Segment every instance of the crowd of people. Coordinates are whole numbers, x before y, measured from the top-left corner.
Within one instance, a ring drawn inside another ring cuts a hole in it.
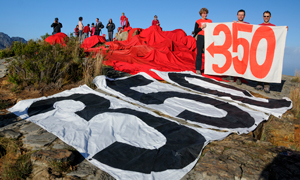
[[[197,47],[197,53],[195,67],[197,74],[201,74],[202,62],[202,53],[204,53],[204,43],[205,45],[204,39],[206,24],[213,21],[207,18],[208,12],[209,12],[207,8],[202,8],[199,12],[201,18],[195,22],[194,31],[192,32],[193,36],[197,39],[196,43]],[[97,35],[101,35],[101,30],[105,27],[100,20],[99,22],[99,18],[96,18],[96,24],[92,23],[92,25],[88,24],[85,27],[82,22],[84,17],[79,17],[79,21],[75,29],[75,36],[79,38],[82,43],[86,37]],[[113,41],[113,32],[115,29],[115,25],[110,18],[106,26],[108,33],[108,41]],[[120,18],[120,24],[121,26],[118,31],[126,29],[127,31],[130,26],[128,19],[123,12]],[[258,25],[269,26],[276,26],[269,22],[271,17],[271,12],[266,10],[263,14],[263,18],[264,22]],[[242,9],[237,12],[237,20],[232,21],[235,23],[239,23],[250,24],[244,21],[245,15],[246,15],[245,10]],[[257,82],[256,90],[263,90],[267,93],[271,92],[270,91],[270,87],[269,83]],[[53,27],[53,34],[57,34],[55,33],[61,32],[62,24],[58,20],[56,17],[54,23],[50,26]],[[152,22],[152,26],[160,26],[160,23],[156,14]],[[242,83],[241,78],[236,76],[236,83],[240,86]],[[235,77],[229,76],[222,79],[233,81]],[[105,36],[105,34],[102,35]]]
[[[76,38],[77,37],[79,37],[80,41],[83,42],[85,38],[95,35],[101,35],[102,29],[103,31],[104,26],[100,20],[99,22],[99,18],[96,18],[96,23],[88,24],[85,27],[83,24],[83,17],[79,17],[79,21],[74,30]],[[121,27],[117,30],[119,31],[117,32],[125,30],[128,31],[131,29],[129,21],[124,12],[123,12],[121,17],[120,18],[120,23]],[[108,41],[113,41],[113,33],[116,27],[111,18],[110,18],[108,24],[107,22],[106,28],[108,32]],[[57,34],[55,33],[61,32],[62,25],[59,21],[58,23],[58,18],[55,18],[54,24],[53,22],[51,26],[52,28],[53,26],[53,31],[52,35]],[[152,25],[159,26],[160,26],[159,20],[157,18],[157,14],[156,16],[155,14],[153,22],[152,20]],[[103,36],[107,36],[104,33]]]

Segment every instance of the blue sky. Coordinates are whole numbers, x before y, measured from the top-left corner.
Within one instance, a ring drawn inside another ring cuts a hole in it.
[[[124,0],[122,1],[112,0],[108,1],[72,0],[41,0],[11,0],[7,1],[1,0],[1,4],[0,11],[2,16],[1,21],[0,32],[6,33],[11,37],[19,36],[25,38],[26,40],[39,38],[46,33],[52,34],[51,24],[56,16],[63,25],[62,32],[68,34],[75,31],[73,30],[78,22],[78,17],[82,16],[84,25],[93,23],[97,17],[105,26],[111,17],[118,28],[120,25],[120,17],[123,11],[127,17],[132,27],[145,28],[150,27],[154,15],[157,15],[163,30],[183,29],[189,36],[193,30],[195,21],[200,18],[198,11],[205,6],[209,11],[208,18],[215,22],[231,22],[237,19],[236,14],[239,9],[244,9],[246,13],[245,21],[254,24],[259,24],[263,22],[262,14],[265,10],[269,10],[273,14],[270,22],[278,26],[288,26],[289,28],[287,35],[284,61],[283,74],[294,75],[296,69],[300,70],[300,25],[299,21],[300,17],[300,0],[294,0],[281,1],[277,0],[269,1],[253,0],[249,1],[233,0],[198,1],[194,0],[188,1],[180,0],[166,1],[168,0],[154,1]],[[107,34],[106,28],[103,33]]]

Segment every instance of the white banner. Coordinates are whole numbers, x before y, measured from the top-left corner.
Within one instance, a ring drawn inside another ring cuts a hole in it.
[[[60,138],[61,140],[75,148],[91,163],[110,174],[116,179],[149,180],[178,180],[191,170],[197,162],[201,154],[202,149],[211,141],[224,139],[231,132],[219,132],[211,130],[185,126],[177,122],[167,118],[162,117],[151,111],[130,104],[118,99],[95,91],[86,86],[76,88],[59,93],[52,96],[20,101],[14,106],[8,110],[23,118],[35,123]]]
[[[205,32],[205,74],[216,75],[228,75],[238,77],[264,82],[268,82],[281,83],[282,69],[285,44],[287,32],[286,26],[263,26],[238,23],[234,23],[208,23]]]

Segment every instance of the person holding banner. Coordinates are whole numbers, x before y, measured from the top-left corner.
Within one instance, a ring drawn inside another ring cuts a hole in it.
[[[202,62],[202,55],[204,47],[204,28],[205,28],[207,23],[212,23],[212,20],[208,19],[207,20],[208,9],[206,8],[201,8],[201,9],[199,12],[201,19],[198,19],[195,24],[194,30],[194,34],[197,35],[197,43],[196,41],[197,49],[197,53],[195,66],[197,75],[198,74],[201,74]]]
[[[261,90],[263,89],[266,93],[270,93],[270,84],[266,82],[257,82],[257,86],[254,88],[257,90]],[[269,21],[271,17],[271,15],[270,11],[265,11],[263,14],[263,16],[264,22],[258,25],[267,26],[275,26],[275,25],[269,22]]]
[[[250,23],[244,21],[245,15],[245,10],[241,9],[237,12],[237,15],[238,21],[234,21],[236,20],[232,21],[235,23],[239,23],[250,24]],[[239,77],[237,77],[236,82],[237,85],[241,85],[242,83],[241,78]],[[230,76],[229,76],[225,78],[223,78],[223,80],[227,80],[234,81],[234,77]]]

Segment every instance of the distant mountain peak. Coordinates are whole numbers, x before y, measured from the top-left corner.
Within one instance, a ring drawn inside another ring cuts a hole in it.
[[[4,48],[9,47],[12,43],[12,42],[17,41],[24,42],[22,43],[27,43],[27,42],[24,38],[18,37],[10,37],[6,34],[2,32],[0,32],[0,49],[6,49]]]

